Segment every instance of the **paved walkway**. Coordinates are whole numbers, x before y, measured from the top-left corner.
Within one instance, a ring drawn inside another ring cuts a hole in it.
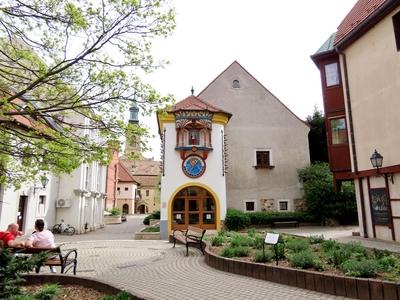
[[[185,257],[186,250],[182,245],[174,249],[170,243],[163,241],[97,241],[95,242],[79,242],[66,245],[62,248],[77,247],[79,252],[78,275],[97,278],[109,282],[118,287],[128,290],[140,297],[149,299],[255,299],[347,299],[345,298],[332,296],[260,280],[216,270],[205,264],[203,255],[196,249],[190,249],[189,257]]]
[[[73,236],[56,235],[56,243],[65,243],[63,249],[78,248],[78,275],[100,279],[147,299],[214,299],[218,300],[231,299],[309,299],[346,299],[296,288],[220,271],[206,265],[203,255],[196,249],[190,249],[189,257],[185,257],[185,248],[179,245],[174,249],[171,244],[165,241],[132,241],[134,232],[145,226],[142,224],[143,216],[131,216],[126,223],[115,225],[108,225],[103,229],[85,234]],[[41,272],[48,272],[47,267]]]

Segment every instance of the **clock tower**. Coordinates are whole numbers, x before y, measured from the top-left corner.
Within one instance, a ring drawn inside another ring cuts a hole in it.
[[[136,135],[132,135],[132,136],[126,138],[125,151],[125,155],[132,155],[137,154],[141,155],[140,140],[140,136]],[[138,118],[139,108],[138,108],[136,100],[133,100],[132,103],[131,107],[129,109],[129,122],[130,124],[138,126],[139,122]]]
[[[208,103],[192,94],[192,95],[173,106],[168,112],[161,112],[157,113],[160,134],[162,141],[161,201],[160,235],[166,240],[173,229],[185,229],[190,225],[206,229],[219,230],[226,214],[226,157],[225,126],[229,121],[231,114]]]

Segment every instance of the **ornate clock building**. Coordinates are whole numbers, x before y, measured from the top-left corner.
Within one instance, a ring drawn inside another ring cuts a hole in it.
[[[229,121],[231,114],[210,104],[192,95],[177,104],[168,112],[158,113],[158,123],[163,146],[162,152],[161,201],[161,216],[160,229],[162,238],[167,238],[169,232],[174,229],[185,229],[188,225],[192,225],[207,229],[219,229],[225,217],[227,207],[226,202],[226,188],[225,171],[226,153],[224,136],[225,126]]]

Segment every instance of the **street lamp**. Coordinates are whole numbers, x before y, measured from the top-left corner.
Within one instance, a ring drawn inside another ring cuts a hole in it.
[[[381,154],[375,149],[374,153],[371,155],[370,160],[373,167],[377,169],[377,173],[379,173],[379,169],[382,165],[383,161],[383,158]]]
[[[34,186],[34,195],[36,192],[36,190],[41,189],[45,189],[49,181],[49,180],[46,175],[42,175],[40,178],[41,186],[36,186],[36,183]]]

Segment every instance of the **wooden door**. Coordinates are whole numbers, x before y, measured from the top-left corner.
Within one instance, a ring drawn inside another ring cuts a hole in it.
[[[19,230],[23,231],[23,227],[25,224],[25,213],[26,208],[27,196],[20,196],[19,201],[18,212],[17,219],[17,223],[19,226]]]

